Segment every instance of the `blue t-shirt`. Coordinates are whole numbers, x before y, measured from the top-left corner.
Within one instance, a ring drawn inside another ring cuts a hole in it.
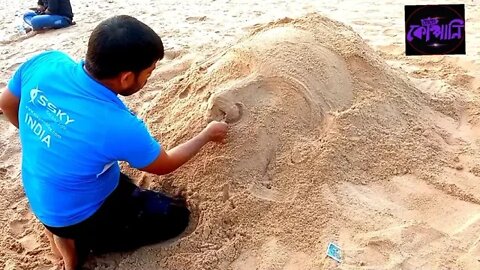
[[[106,198],[117,186],[120,174],[119,161],[127,161],[132,167],[139,168],[145,167],[154,161],[161,151],[159,143],[151,136],[144,123],[133,114],[113,92],[89,76],[83,68],[83,61],[76,63],[67,55],[58,51],[49,51],[36,56],[26,62],[18,69],[9,83],[8,87],[13,94],[20,98],[19,117],[19,127],[22,146],[22,176],[24,188],[32,210],[41,222],[52,227],[61,227],[76,224],[88,218],[99,208]]]

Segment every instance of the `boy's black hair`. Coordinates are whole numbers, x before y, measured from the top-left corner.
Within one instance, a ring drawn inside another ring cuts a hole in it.
[[[125,71],[131,71],[137,74],[150,66],[157,61],[163,58],[164,54],[164,47],[161,39],[150,27],[133,17],[126,15],[121,15],[112,17],[103,21],[95,27],[89,38],[88,47],[85,62],[85,67],[90,74],[97,79],[105,79],[112,78]]]

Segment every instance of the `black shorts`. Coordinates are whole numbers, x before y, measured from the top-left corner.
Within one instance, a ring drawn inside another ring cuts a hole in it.
[[[188,225],[190,213],[183,198],[172,198],[161,193],[139,188],[125,175],[121,174],[118,186],[105,201],[96,213],[84,221],[77,224],[65,227],[56,227],[44,226],[51,232],[57,236],[74,240],[80,256],[90,252],[97,253],[116,251],[127,251],[135,249],[141,246],[157,243],[177,236],[183,232]]]

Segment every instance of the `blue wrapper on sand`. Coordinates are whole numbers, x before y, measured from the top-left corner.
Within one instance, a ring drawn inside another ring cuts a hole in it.
[[[340,247],[339,247],[333,243],[329,243],[328,247],[327,248],[327,256],[340,263],[341,263],[342,252],[341,251]]]

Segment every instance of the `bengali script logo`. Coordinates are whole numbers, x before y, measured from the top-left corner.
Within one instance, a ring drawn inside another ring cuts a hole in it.
[[[406,42],[406,55],[423,55],[446,54],[465,54],[465,32],[464,5],[429,5],[427,6],[405,6],[405,20]]]

